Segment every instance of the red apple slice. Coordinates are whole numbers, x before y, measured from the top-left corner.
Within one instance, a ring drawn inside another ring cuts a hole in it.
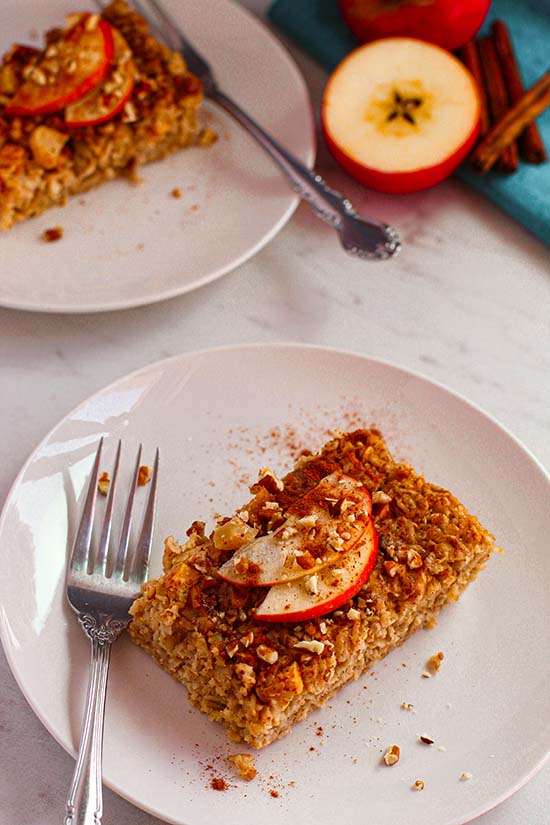
[[[470,40],[481,26],[487,14],[491,0],[391,0],[339,0],[340,9],[345,20],[356,37],[362,41],[369,41],[384,37],[395,36],[416,37],[436,44],[452,52]]]
[[[113,118],[124,106],[130,96],[134,86],[135,70],[135,64],[132,58],[130,49],[125,39],[116,29],[112,28],[114,47],[113,66],[103,80],[87,95],[67,107],[65,111],[65,122],[72,127],[82,127],[95,125]]]
[[[33,115],[44,114],[59,110],[90,92],[104,77],[113,54],[113,38],[111,26],[97,15],[81,14],[62,39],[48,47],[41,58],[29,72],[29,76],[17,91],[5,111],[8,115]]]
[[[337,471],[322,479],[319,484],[295,502],[289,509],[286,521],[272,533],[267,534],[240,548],[219,570],[219,576],[235,584],[251,586],[268,586],[301,578],[332,563],[346,553],[360,540],[368,526],[372,509],[370,496],[365,487],[354,479]]]
[[[331,612],[353,597],[366,582],[374,566],[378,551],[377,533],[371,520],[360,541],[336,563],[301,579],[272,586],[254,615],[254,620],[268,622],[299,622],[321,616]]]
[[[335,158],[352,176],[370,188],[389,193],[413,192],[434,185],[450,175],[472,148],[478,138],[480,106],[474,79],[461,62],[440,47],[410,38],[386,38],[363,46],[348,55],[331,76],[324,93],[321,112],[322,127],[327,144]]]

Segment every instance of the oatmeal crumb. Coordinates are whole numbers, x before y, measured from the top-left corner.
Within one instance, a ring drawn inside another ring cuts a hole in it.
[[[460,780],[463,781],[467,781],[473,778],[473,777],[472,773],[465,771],[463,771],[460,775]]]
[[[257,771],[254,764],[254,758],[253,754],[241,753],[239,754],[229,755],[227,758],[236,768],[241,778],[246,781],[250,781],[254,779],[257,774]]]
[[[427,662],[427,666],[429,670],[435,673],[439,671],[441,666],[441,662],[442,662],[444,658],[444,654],[441,650],[430,657]]]
[[[383,756],[384,763],[388,766],[392,766],[398,762],[400,757],[400,749],[398,745],[394,744],[387,748]]]
[[[402,702],[400,707],[405,710],[415,713],[416,713],[416,709],[415,709],[413,704],[409,702]]]
[[[424,789],[425,785],[424,781],[418,779],[412,784],[412,789],[417,791],[421,791]]]
[[[347,614],[347,618],[351,620],[352,621],[356,621],[360,618],[361,614],[360,613],[357,609],[352,607],[348,610]]]
[[[152,473],[152,468],[149,466],[143,465],[139,467],[138,476],[138,486],[145,486],[149,481],[151,477]]]
[[[64,231],[61,226],[54,226],[56,227],[49,228],[44,231],[41,236],[44,241],[49,243],[57,241],[63,238]]]
[[[431,678],[431,674],[429,672],[425,671],[422,674],[422,678],[428,679]]]
[[[110,477],[108,472],[102,472],[99,477],[98,482],[98,490],[100,494],[106,496],[108,492],[110,483]]]
[[[181,188],[177,187],[174,187],[171,192],[171,196],[176,199],[180,199],[181,198],[183,193]]]

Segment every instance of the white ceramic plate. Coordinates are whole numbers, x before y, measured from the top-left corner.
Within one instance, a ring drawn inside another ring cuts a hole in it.
[[[69,201],[65,208],[51,209],[39,217],[21,224],[0,236],[0,305],[38,311],[75,313],[120,309],[154,302],[192,290],[230,271],[261,249],[289,219],[299,201],[284,178],[260,147],[233,121],[220,110],[206,102],[207,121],[219,134],[220,140],[212,147],[188,149],[139,171],[144,183],[136,187],[120,179]],[[313,164],[315,145],[312,111],[305,84],[294,63],[274,36],[246,10],[228,0],[165,0],[165,5],[210,62],[222,88],[307,165]],[[64,13],[75,10],[74,0],[53,0],[38,4],[25,0],[3,0],[2,19],[10,23],[0,29],[0,54],[14,42],[25,42],[63,20]],[[39,239],[44,229],[57,225],[64,227],[63,240],[48,244]],[[169,194],[177,186],[184,191],[181,200]]]
[[[550,660],[545,654],[550,620],[549,479],[539,464],[512,436],[470,403],[427,379],[380,361],[326,349],[288,345],[247,346],[187,354],[147,367],[111,385],[81,405],[54,429],[26,463],[9,497],[0,527],[0,570],[3,641],[11,666],[28,701],[55,738],[71,753],[77,746],[88,663],[88,645],[63,597],[64,571],[84,486],[99,436],[105,435],[109,461],[117,438],[125,439],[127,470],[138,439],[144,442],[149,461],[158,443],[162,458],[159,511],[152,573],[159,572],[163,536],[173,533],[180,538],[195,517],[211,522],[215,512],[225,513],[247,500],[246,484],[265,463],[284,473],[301,447],[320,447],[329,429],[375,423],[383,429],[396,456],[407,458],[432,481],[448,487],[492,530],[507,553],[496,556],[458,603],[445,608],[436,629],[419,633],[277,743],[256,754],[258,778],[250,784],[234,779],[224,757],[244,749],[226,739],[224,731],[189,706],[185,691],[125,638],[116,645],[112,661],[107,708],[104,774],[107,784],[137,805],[170,822],[188,825],[257,825],[370,822],[385,825],[458,825],[491,808],[528,779],[547,757],[550,743],[550,716],[547,709]],[[428,657],[440,649],[446,654],[440,673],[432,679],[421,678]],[[381,763],[381,751],[394,742],[401,746],[401,761],[391,769]],[[230,787],[223,793],[209,787],[213,777],[225,777]],[[432,747],[417,743],[420,732],[436,740]],[[410,789],[416,778],[426,782],[422,794]],[[413,703],[416,713],[401,709],[401,702]],[[469,781],[459,780],[463,771],[473,774]]]

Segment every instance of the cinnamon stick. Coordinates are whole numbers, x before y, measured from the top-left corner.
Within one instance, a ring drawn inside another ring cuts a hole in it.
[[[488,37],[483,37],[478,40],[479,55],[485,83],[491,116],[492,124],[497,124],[505,114],[508,108],[509,102],[503,74],[496,50],[492,40]],[[514,172],[517,168],[519,163],[518,149],[516,143],[512,140],[503,150],[498,166],[501,171],[508,173]]]
[[[458,51],[459,58],[470,71],[473,76],[477,86],[478,90],[480,105],[480,138],[486,135],[490,127],[490,117],[486,92],[479,54],[477,45],[475,40],[471,40]]]
[[[492,37],[500,62],[509,97],[510,103],[514,103],[523,95],[524,88],[508,28],[503,21],[495,20],[492,26]],[[536,123],[532,122],[524,130],[518,138],[518,143],[521,156],[530,163],[543,163],[547,157],[546,151]]]
[[[550,71],[546,71],[538,81],[519,98],[502,118],[492,127],[490,131],[478,145],[471,157],[471,161],[474,169],[482,174],[486,172],[494,165],[504,149],[512,145],[524,128],[530,123],[545,109],[550,106]]]

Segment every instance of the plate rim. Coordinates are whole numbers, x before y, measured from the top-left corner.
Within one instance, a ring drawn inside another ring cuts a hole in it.
[[[249,248],[240,255],[199,279],[180,286],[175,286],[160,293],[149,293],[138,298],[95,303],[82,304],[50,301],[46,303],[35,304],[26,296],[21,299],[13,300],[4,298],[0,291],[0,307],[8,309],[45,314],[81,315],[120,311],[157,304],[187,294],[219,279],[235,270],[255,256],[274,239],[289,221],[301,202],[301,196],[294,191],[289,183],[289,203],[283,213],[270,229]],[[250,9],[234,0],[214,0],[230,8],[232,14],[240,15],[247,20],[248,25],[268,36],[273,45],[278,47],[278,56],[292,74],[304,97],[309,117],[309,145],[303,163],[312,171],[316,160],[318,143],[313,106],[310,92],[300,68],[285,44],[272,30],[265,19],[253,13]],[[205,97],[205,104],[218,106]],[[65,208],[71,208],[69,202]],[[236,123],[238,129],[243,127]]]
[[[36,455],[56,432],[61,427],[84,405],[92,402],[124,381],[130,380],[150,370],[163,369],[177,362],[245,350],[256,353],[266,349],[280,350],[302,350],[354,358],[369,364],[375,364],[415,378],[434,386],[480,415],[511,440],[514,444],[534,465],[550,486],[550,472],[526,445],[512,432],[491,414],[456,390],[416,369],[411,369],[393,360],[348,349],[296,341],[275,342],[251,342],[216,346],[181,352],[149,363],[122,375],[101,387],[89,396],[82,399],[54,425],[31,451],[12,483],[0,513],[0,537],[20,483]],[[550,758],[550,742],[545,754],[533,765],[529,771],[499,795],[462,817],[441,821],[439,825],[464,825],[495,808],[530,781]],[[4,617],[0,612],[0,641],[11,672],[20,690],[33,712],[54,740],[72,757],[76,757],[76,749],[59,737],[47,719],[37,708],[24,688],[11,655],[7,626]],[[103,784],[140,810],[162,819],[171,825],[193,825],[178,819],[174,819],[127,793],[117,782],[103,778]]]

